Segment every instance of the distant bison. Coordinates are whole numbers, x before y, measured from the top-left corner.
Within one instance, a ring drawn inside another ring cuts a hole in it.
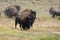
[[[55,7],[57,8],[51,7],[49,11],[49,13],[53,16],[51,17],[60,16],[60,7]]]
[[[21,30],[23,27],[24,31],[25,29],[29,29],[30,27],[31,26],[32,26],[36,18],[36,12],[29,9],[27,9],[23,11],[17,16],[16,15],[15,22],[15,29],[16,27],[18,22],[20,25]]]
[[[13,18],[12,17],[17,15],[20,9],[21,9],[19,5],[13,5],[8,7],[7,7],[4,12],[5,12],[5,16],[6,14],[9,18]]]

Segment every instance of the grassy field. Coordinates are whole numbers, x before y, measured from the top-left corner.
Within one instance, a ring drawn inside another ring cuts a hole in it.
[[[46,1],[42,0],[24,0],[26,1],[22,0],[13,0],[9,1],[5,0],[0,0],[0,14],[1,12],[0,21],[0,40],[60,40],[60,21],[59,17],[54,18],[53,19],[49,13],[49,8],[53,6],[54,7],[59,7],[60,5],[60,1],[58,0],[44,0]],[[15,5],[16,4],[20,6],[21,6],[21,10],[20,11],[24,10],[25,9],[31,9],[36,11],[37,13],[37,18],[34,23],[32,27],[28,30],[24,31],[20,30],[19,26],[18,24],[17,29],[14,28],[15,24],[14,25],[15,22],[14,21],[16,20],[7,18],[6,17],[4,14],[4,12],[5,8],[11,5]]]
[[[0,29],[0,40],[60,40],[60,36],[52,34],[53,33],[41,31],[40,32],[34,31],[22,31],[14,29],[13,30],[5,29]]]

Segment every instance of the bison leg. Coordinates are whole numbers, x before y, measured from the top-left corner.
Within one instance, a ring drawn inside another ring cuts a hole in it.
[[[22,31],[22,24],[20,24],[20,27]]]
[[[55,14],[53,14],[52,17],[53,19],[55,16]]]
[[[17,20],[15,20],[15,29],[17,25]]]

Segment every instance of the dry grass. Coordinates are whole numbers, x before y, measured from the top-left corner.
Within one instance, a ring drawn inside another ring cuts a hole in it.
[[[60,32],[60,21],[59,23],[60,20],[56,19],[56,20],[51,18],[49,19],[46,18],[46,19],[41,18],[43,19],[36,18],[38,19],[36,19],[34,24],[29,30],[25,31],[21,31],[19,28],[19,25],[16,30],[14,27],[14,20],[12,19],[4,18],[4,21],[2,20],[3,18],[1,18],[0,25],[0,40],[18,40],[16,39],[21,40],[60,40],[60,34],[56,34],[55,36],[55,33],[53,35],[53,31],[54,32]],[[58,37],[58,35],[59,35],[59,36]]]

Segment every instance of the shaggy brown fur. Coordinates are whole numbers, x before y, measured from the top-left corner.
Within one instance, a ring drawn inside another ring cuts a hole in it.
[[[20,28],[21,26],[24,30],[26,28],[24,27],[30,28],[30,27],[33,23],[35,19],[36,13],[36,12],[29,9],[25,9],[25,10],[21,12],[17,17],[16,15],[15,22],[15,29],[18,22],[20,24]]]
[[[30,9],[26,9],[20,13],[19,16],[20,19],[23,20],[28,17],[31,13],[31,10]]]
[[[58,16],[60,16],[60,7],[51,7],[49,11],[49,13],[53,16],[51,17],[55,17],[55,15]]]
[[[10,17],[18,15],[20,8],[21,7],[17,5],[13,5],[8,7],[5,9],[5,16],[6,14],[9,18]]]

